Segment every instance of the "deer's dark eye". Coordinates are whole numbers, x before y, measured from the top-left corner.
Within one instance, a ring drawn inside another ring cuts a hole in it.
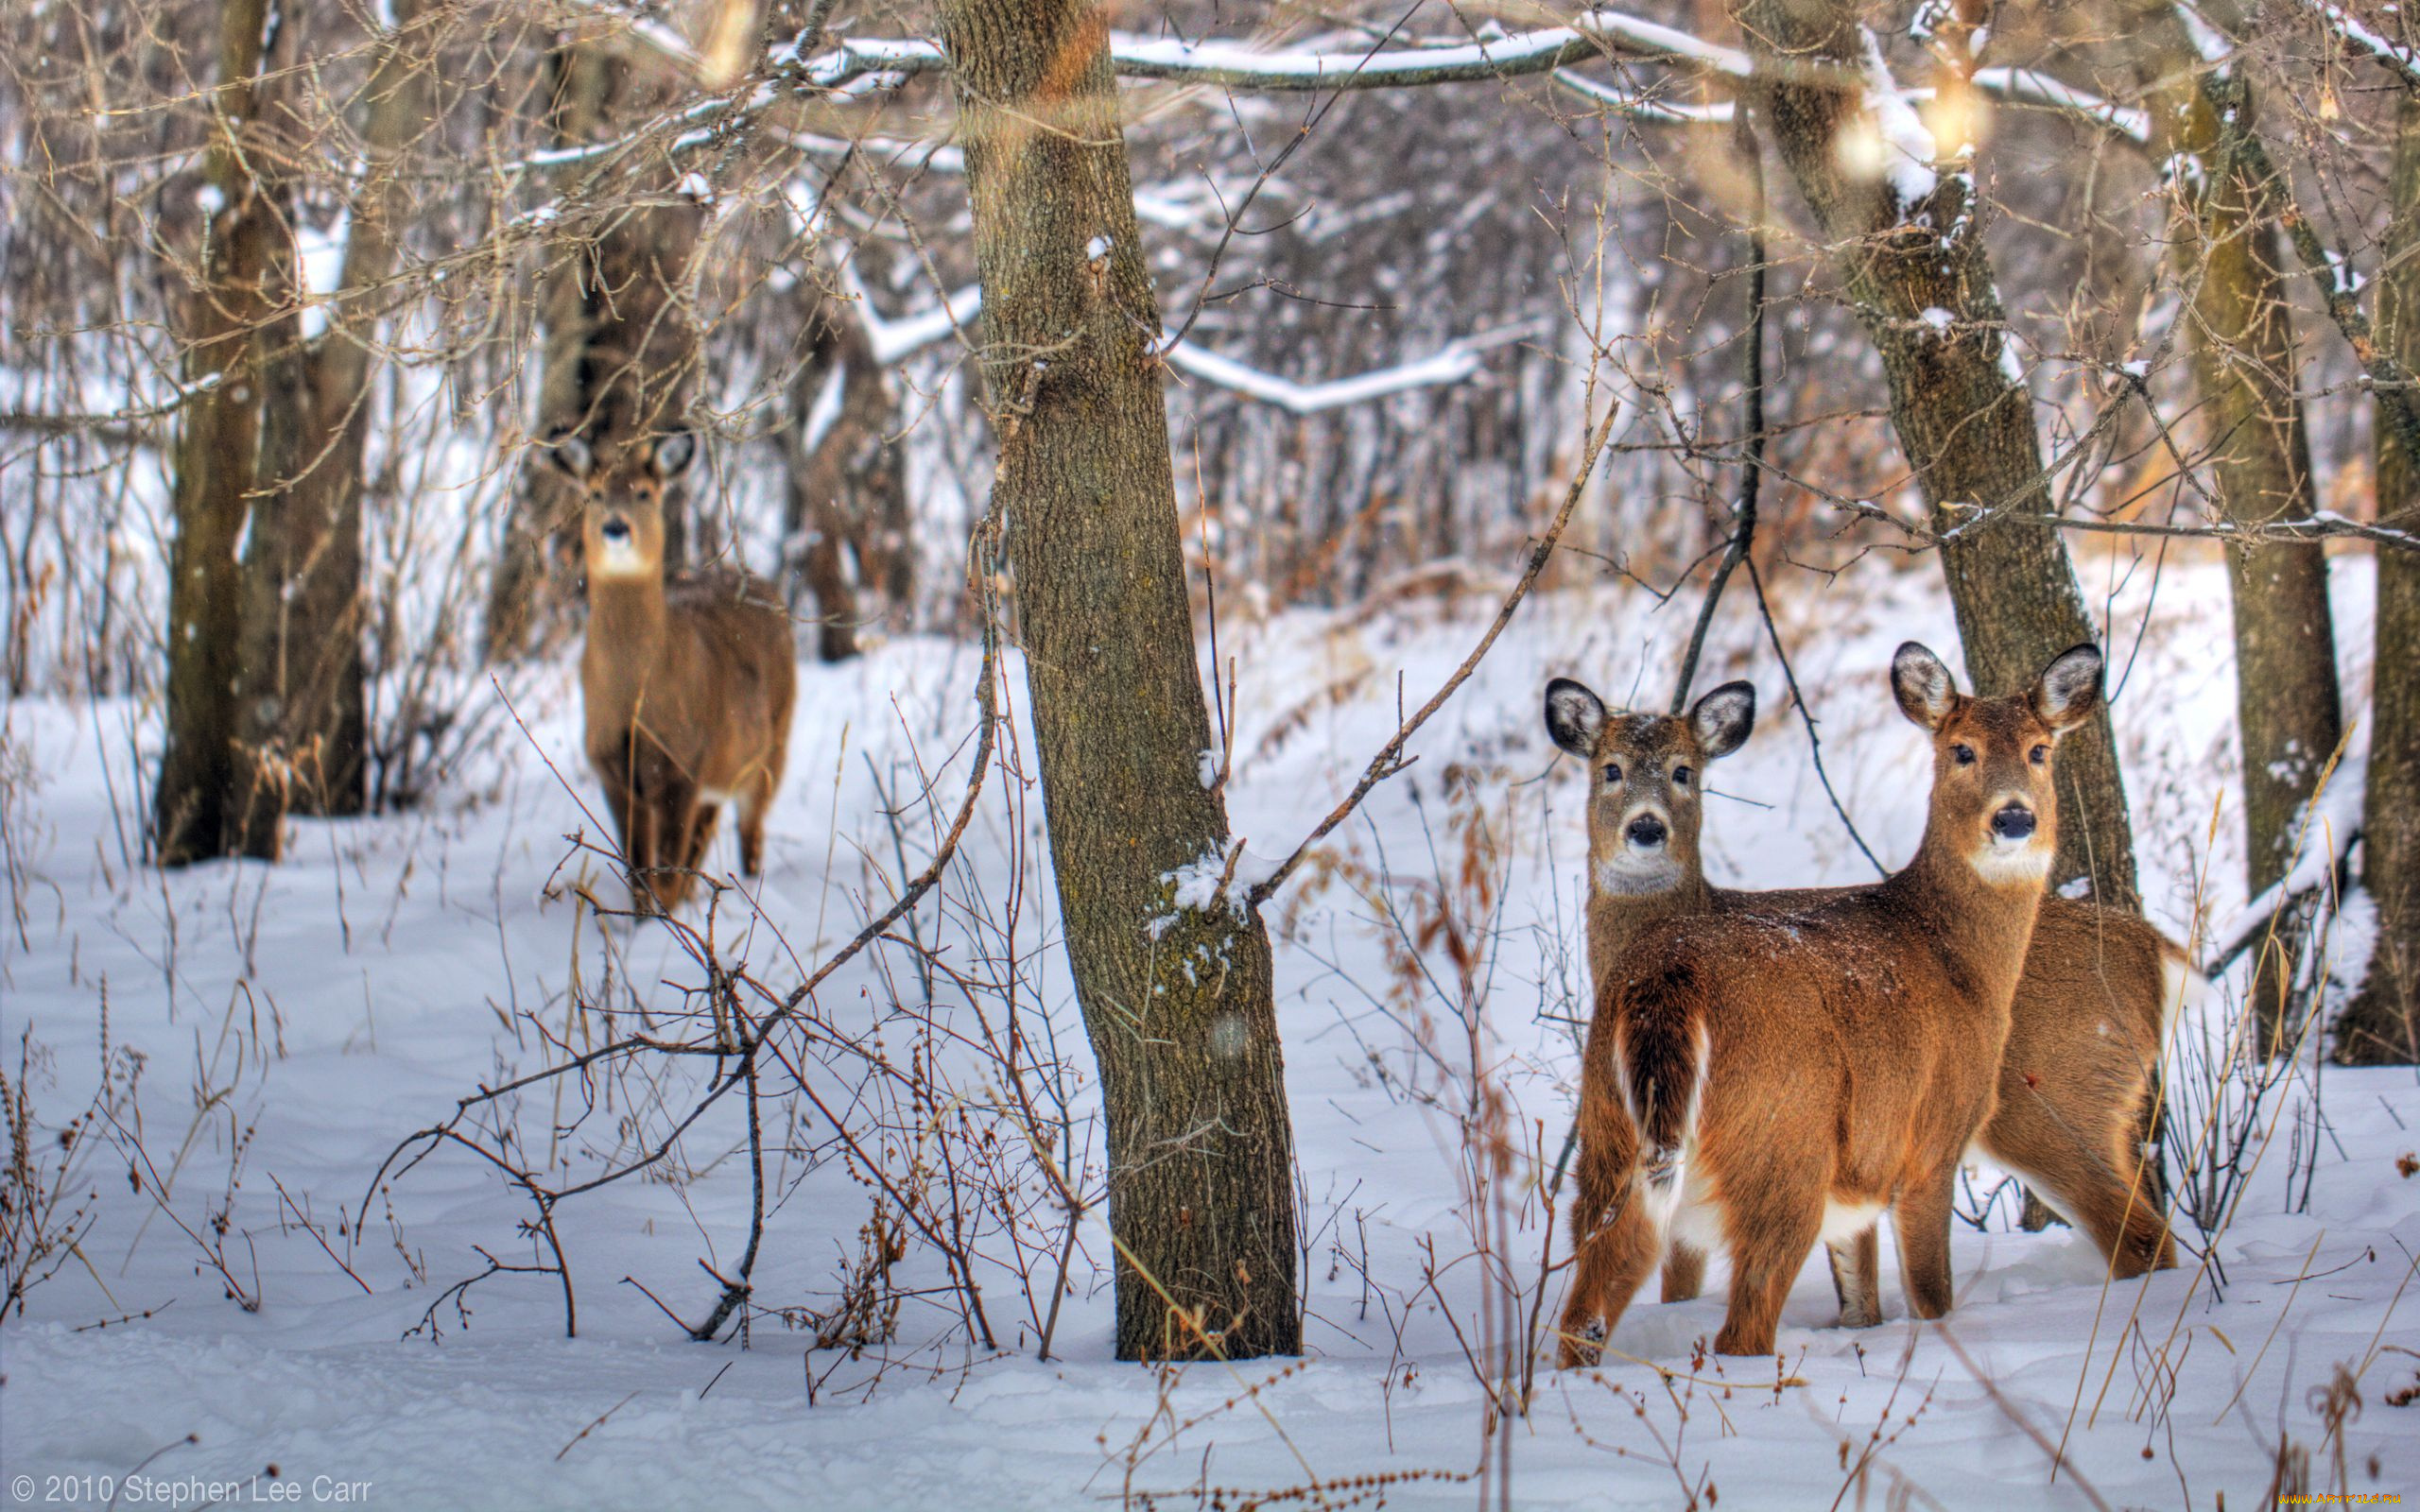
[[[1952,752],[1958,765],[1973,765],[1977,760],[1976,752],[1970,746],[1961,743],[1953,746]]]
[[[1689,784],[1692,775],[1692,769],[1685,765],[1674,768],[1672,775],[1672,781],[1676,786],[1685,787]]]
[[[1602,779],[1607,785],[1618,784],[1622,780],[1622,769],[1618,764],[1609,764],[1603,768]]]
[[[2036,745],[2029,751],[2029,759],[2032,765],[2039,765],[2046,764],[2050,752],[2048,745]]]

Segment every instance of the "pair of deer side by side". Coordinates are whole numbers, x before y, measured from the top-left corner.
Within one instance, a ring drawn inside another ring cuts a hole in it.
[[[579,669],[584,707],[586,754],[605,792],[629,872],[634,911],[669,914],[687,898],[724,803],[735,808],[743,873],[761,873],[765,820],[783,775],[797,682],[791,625],[771,586],[735,571],[666,574],[665,490],[695,458],[695,437],[678,431],[597,454],[578,436],[556,437],[546,455],[580,490],[588,619]]]
[[[2145,1157],[2161,1047],[2189,974],[2181,949],[2137,917],[2046,892],[2055,833],[2054,747],[2101,704],[2101,656],[2089,644],[2064,652],[2025,694],[1990,698],[1962,696],[1938,657],[1910,642],[1894,656],[1890,680],[1900,710],[1931,736],[1934,778],[1922,844],[1907,867],[1870,886],[1746,893],[1709,886],[1699,851],[1703,768],[1743,744],[1755,717],[1754,687],[1734,681],[1702,696],[1685,718],[1609,711],[1585,686],[1558,679],[1545,692],[1547,732],[1590,772],[1588,952],[1596,1002],[1583,1053],[1573,1220],[1574,1274],[1561,1326],[1561,1364],[1588,1364],[1659,1259],[1667,1302],[1697,1296],[1710,1247],[1727,1251],[1734,1276],[1718,1353],[1772,1353],[1784,1298],[1816,1243],[1827,1246],[1844,1327],[1879,1322],[1876,1219],[1891,1210],[1910,1312],[1941,1317],[1953,1302],[1949,1245],[1955,1180],[1971,1144],[2014,1172],[2091,1236],[2118,1280],[2174,1265],[2173,1246]]]

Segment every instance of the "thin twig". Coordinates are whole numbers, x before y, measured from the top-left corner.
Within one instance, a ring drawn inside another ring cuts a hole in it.
[[[1785,674],[1794,708],[1798,711],[1807,734],[1814,769],[1834,810],[1841,818],[1854,843],[1880,875],[1889,876],[1889,870],[1863,839],[1838,797],[1824,766],[1816,723],[1801,690],[1776,627],[1761,578],[1753,558],[1745,562],[1770,642]]]
[[[1411,764],[1400,755],[1406,743],[1466,680],[1495,643],[1551,558],[1597,465],[1619,411],[1618,404],[1609,405],[1603,419],[1590,436],[1580,465],[1558,512],[1532,550],[1523,575],[1506,597],[1481,639],[1437,692],[1379,748],[1348,796],[1301,842],[1270,874],[1245,892],[1244,903],[1257,909],[1287,881],[1311,849],[1345,821],[1375,785]]]
[[[1669,713],[1676,717],[1685,712],[1706,636],[1728,579],[1750,549],[1756,525],[1760,481],[1765,462],[1765,387],[1763,354],[1766,305],[1765,190],[1758,140],[1744,104],[1735,117],[1735,146],[1745,169],[1751,195],[1743,361],[1742,441],[1748,452],[1740,472],[1729,545],[1706,591],[1675,684]]]
[[[583,1440],[597,1428],[602,1426],[608,1419],[640,1394],[636,1389],[624,1398],[583,1428],[570,1440],[566,1442],[554,1457],[555,1462],[560,1463],[579,1442]]]

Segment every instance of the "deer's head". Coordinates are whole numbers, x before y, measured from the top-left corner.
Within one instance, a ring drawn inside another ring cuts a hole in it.
[[[1754,726],[1755,689],[1744,680],[1726,683],[1701,696],[1685,717],[1609,710],[1594,693],[1575,680],[1555,679],[1545,693],[1545,722],[1553,743],[1586,765],[1592,790],[1588,814],[1592,887],[1607,894],[1637,894],[1666,891],[1701,873],[1702,782],[1706,765],[1738,749]]]
[[[684,430],[617,447],[602,457],[580,437],[569,433],[557,438],[547,452],[554,465],[579,487],[582,499],[582,531],[587,572],[592,579],[656,577],[663,570],[666,541],[665,493],[667,486],[689,467],[697,450],[694,437]]]
[[[2055,849],[2056,799],[2052,777],[2054,750],[2060,738],[2087,720],[2101,702],[2102,658],[2091,644],[2074,646],[2052,661],[2029,691],[1989,699],[1959,694],[1947,667],[1927,648],[1911,641],[1899,647],[1892,665],[1892,687],[1902,713],[1931,735],[1935,764],[1926,841],[1967,861],[1984,881],[1996,884],[2039,885],[2048,874]]]

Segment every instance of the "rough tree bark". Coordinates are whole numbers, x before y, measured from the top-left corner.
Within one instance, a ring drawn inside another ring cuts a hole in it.
[[[1200,781],[1200,755],[1211,743],[1186,596],[1161,377],[1150,350],[1161,328],[1138,232],[1101,11],[1081,0],[943,0],[942,27],[959,106],[983,300],[983,363],[1000,438],[995,489],[1008,523],[1052,857],[1075,986],[1100,1073],[1107,1114],[1111,1228],[1117,1245],[1115,1351],[1122,1358],[1293,1353],[1300,1348],[1291,1145],[1266,932],[1257,916],[1199,887],[1178,900],[1178,874],[1219,876],[1231,844],[1222,799]]]
[[[2365,984],[2335,1025],[2337,1059],[2353,1064],[2420,1063],[2420,552],[2377,550],[2376,643],[2369,763],[2364,800],[2362,881],[2377,908],[2376,942]],[[2420,90],[2407,89],[2399,104],[2395,147],[2387,199],[2393,217],[2382,248],[2375,338],[2411,369],[2420,370]],[[2406,453],[2381,414],[2376,424],[2377,518],[2420,534],[2420,460]]]
[[[672,191],[682,172],[666,157],[625,173],[618,161],[603,169],[577,163],[560,176],[557,189],[583,232],[549,248],[541,284],[539,316],[544,334],[535,438],[577,431],[601,455],[685,423],[700,363],[700,335],[690,304],[692,266],[704,222],[703,209]],[[579,598],[577,501],[560,471],[535,455],[527,462],[490,583],[484,651],[491,662],[545,653],[568,637]],[[575,38],[550,54],[552,135],[561,146],[591,146],[668,98],[665,85],[651,71],[614,43]],[[688,510],[678,487],[666,498],[666,562],[677,569],[686,559]]]
[[[232,853],[243,838],[242,812],[258,795],[237,792],[238,686],[242,601],[237,545],[253,488],[261,438],[262,334],[275,316],[285,215],[248,167],[260,145],[259,83],[271,23],[268,0],[229,0],[220,13],[217,67],[204,171],[207,215],[192,284],[182,300],[182,380],[188,392],[175,446],[164,745],[153,796],[155,857],[167,867]]]
[[[366,724],[361,514],[364,452],[371,425],[372,350],[383,307],[380,291],[394,266],[410,203],[403,152],[428,127],[434,109],[432,52],[418,0],[396,0],[360,105],[364,172],[353,205],[339,283],[325,332],[302,344],[298,318],[280,320],[282,351],[269,374],[261,460],[244,565],[239,760],[252,765],[250,791],[285,799],[246,806],[242,848],[248,855],[275,856],[283,814],[352,815],[364,807]]]
[[[2287,253],[2262,185],[2240,149],[2255,129],[2251,82],[2233,67],[2211,67],[2203,60],[2186,19],[2172,5],[2137,7],[2124,30],[2135,79],[2152,107],[2155,149],[2183,175],[2172,244],[2178,275],[2193,292],[2185,325],[2213,491],[2226,520],[2248,524],[2312,518],[2318,506],[2297,387],[2298,365],[2286,277]],[[2232,596],[2249,892],[2256,897],[2280,880],[2292,866],[2302,815],[2342,732],[2325,555],[2311,546],[2229,544],[2225,553]],[[2302,946],[2302,931],[2280,926],[2280,948],[2258,965],[2254,1001],[2264,1040],[2274,1042]]]
[[[2064,648],[2098,638],[2063,542],[2055,531],[1996,516],[1997,511],[2047,515],[2052,505],[2028,389],[2004,362],[2009,341],[1969,177],[1943,171],[1922,198],[1907,203],[1889,170],[1894,148],[1858,83],[1867,71],[1869,37],[1841,0],[1736,0],[1735,12],[1756,63],[1753,87],[1781,157],[1818,223],[1852,307],[1879,352],[1890,386],[1893,424],[1937,529],[1955,532],[1939,547],[1970,675],[1980,695],[2016,691]],[[2108,716],[2104,713],[2065,743],[2059,771],[2061,807],[2054,886],[2085,877],[2102,904],[2139,908],[2129,818]],[[1871,145],[1868,173],[1842,148],[1848,133]],[[1982,521],[1967,506],[1996,510]]]

